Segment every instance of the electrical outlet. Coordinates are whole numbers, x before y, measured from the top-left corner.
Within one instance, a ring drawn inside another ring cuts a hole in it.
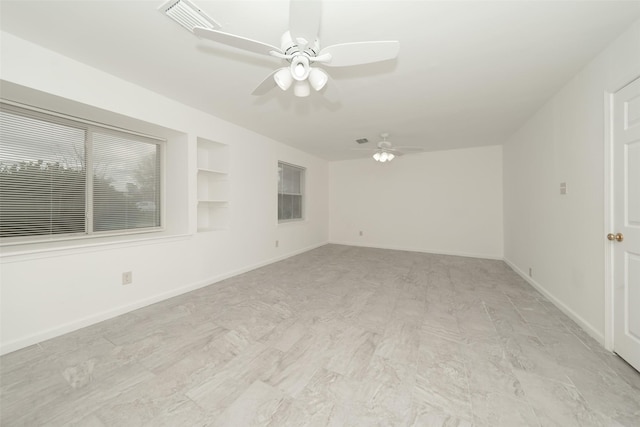
[[[566,195],[568,192],[567,183],[565,182],[561,182],[560,185],[560,194],[562,195]]]
[[[132,272],[130,271],[126,272],[123,272],[122,275],[122,285],[127,285],[132,283]]]
[[[275,247],[278,248],[279,246],[279,240],[276,240],[275,243]]]
[[[359,236],[363,236],[363,231],[359,231]]]

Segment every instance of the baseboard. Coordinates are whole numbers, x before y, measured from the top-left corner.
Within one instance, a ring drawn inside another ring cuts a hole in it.
[[[541,293],[560,310],[579,325],[581,328],[602,345],[604,346],[605,340],[603,334],[595,329],[591,324],[584,319],[551,293],[539,283],[529,276],[512,262],[506,258],[503,258],[504,262],[533,287]]]
[[[326,245],[328,242],[323,242],[278,256],[270,259],[235,270],[221,274],[165,292],[148,297],[126,305],[121,306],[98,313],[64,324],[60,325],[32,335],[2,344],[0,348],[0,355],[4,355],[49,339],[69,333],[74,331],[150,305],[207,286],[212,285],[226,279],[291,257],[317,248]]]
[[[331,241],[331,240],[327,243],[341,245],[363,247],[379,249],[384,249],[404,251],[423,253],[442,255],[458,256],[463,257],[497,260],[503,261],[503,256],[499,255],[479,254],[475,253],[443,251],[432,249],[406,247],[402,247],[389,245],[374,245],[355,242]]]

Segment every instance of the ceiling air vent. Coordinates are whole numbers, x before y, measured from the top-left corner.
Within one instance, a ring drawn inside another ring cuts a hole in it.
[[[192,32],[194,27],[203,27],[209,29],[218,29],[222,27],[219,24],[207,15],[200,9],[188,0],[170,0],[161,6],[159,10],[188,30]]]
[[[359,138],[361,139],[357,139],[356,141],[358,144],[362,144],[367,143],[369,142],[367,138]]]

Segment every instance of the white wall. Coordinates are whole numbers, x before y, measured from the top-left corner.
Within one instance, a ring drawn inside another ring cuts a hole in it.
[[[604,178],[605,168],[605,94],[615,91],[640,75],[640,21],[638,21],[569,82],[517,132],[504,145],[504,208],[505,258],[511,266],[549,297],[593,336],[603,343],[605,304],[604,274],[605,256]],[[568,194],[561,197],[559,190],[560,182],[567,182]],[[532,268],[532,277],[528,278],[528,268]]]
[[[1,352],[5,353],[122,313],[214,282],[223,278],[325,244],[328,239],[328,162],[249,131],[47,50],[6,33],[2,33],[0,78],[11,97],[23,102],[44,102],[46,106],[92,119],[113,120],[124,126],[163,131],[169,137],[167,163],[169,171],[168,232],[154,240],[150,234],[137,239],[108,241],[104,239],[67,243],[63,248],[58,244],[3,247],[0,259]],[[195,234],[196,208],[196,137],[201,137],[230,145],[231,217],[229,230]],[[277,221],[277,163],[278,159],[307,168],[306,184],[307,198],[305,221],[278,226]],[[133,285],[121,286],[122,271],[133,271]],[[274,246],[276,238],[280,243],[279,249]]]
[[[503,258],[502,213],[502,146],[487,147],[423,153],[403,156],[381,165],[370,158],[330,163],[330,241],[336,243],[489,258]]]

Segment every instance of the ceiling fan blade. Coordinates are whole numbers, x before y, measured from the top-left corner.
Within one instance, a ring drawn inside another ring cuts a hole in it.
[[[271,73],[256,87],[252,93],[252,95],[256,96],[260,96],[265,94],[275,87],[276,83],[274,77],[274,75],[281,69],[277,69]]]
[[[337,67],[365,64],[393,59],[397,57],[399,50],[399,41],[371,41],[367,42],[357,42],[333,45],[325,48],[321,50],[318,57],[327,53],[331,55],[331,59],[325,62],[323,60],[323,65]]]
[[[403,151],[404,152],[420,152],[424,151],[424,148],[423,147],[413,146],[396,146],[398,147],[394,147],[394,149]]]
[[[290,0],[290,7],[289,26],[290,32],[295,42],[300,46],[301,50],[305,49],[307,45],[314,42],[318,35],[320,23],[322,5],[320,0]],[[305,42],[300,42],[302,38]]]
[[[205,28],[201,27],[194,27],[193,31],[195,35],[240,49],[256,53],[269,55],[271,51],[282,53],[281,49],[271,45],[250,39],[244,37]]]

